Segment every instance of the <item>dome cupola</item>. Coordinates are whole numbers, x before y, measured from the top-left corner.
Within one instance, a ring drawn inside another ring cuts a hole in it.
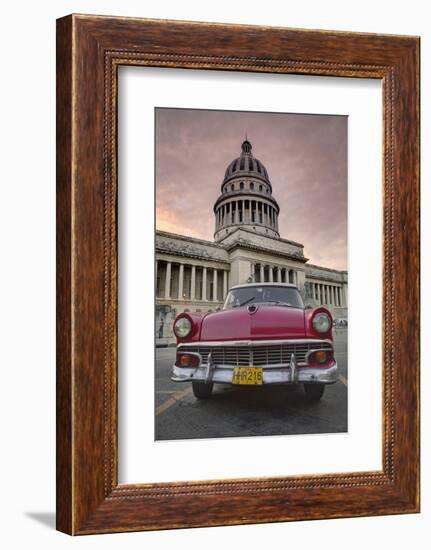
[[[272,186],[265,166],[252,155],[252,143],[246,138],[241,145],[241,154],[228,165],[221,186],[221,193],[214,206],[216,220],[214,236],[216,241],[221,241],[240,226],[247,230],[279,239],[278,224],[279,205],[272,195]]]
[[[260,161],[253,156],[251,143],[246,139],[241,146],[241,155],[229,164],[226,170],[223,182],[224,183],[238,176],[245,175],[255,177],[265,182],[271,186],[266,168]]]
[[[251,153],[251,149],[252,149],[251,143],[246,139],[242,144],[241,148],[244,153]]]

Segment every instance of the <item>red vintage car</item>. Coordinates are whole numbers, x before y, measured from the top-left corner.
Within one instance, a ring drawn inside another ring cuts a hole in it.
[[[300,293],[295,285],[282,283],[257,283],[234,286],[228,294],[222,311],[210,313],[180,313],[174,323],[174,330],[177,340],[176,358],[171,379],[176,382],[192,382],[194,396],[199,399],[205,399],[211,395],[214,383],[259,386],[303,383],[307,398],[318,401],[324,393],[325,385],[335,383],[338,378],[338,369],[334,354],[332,330],[333,321],[330,311],[323,307],[305,309]]]

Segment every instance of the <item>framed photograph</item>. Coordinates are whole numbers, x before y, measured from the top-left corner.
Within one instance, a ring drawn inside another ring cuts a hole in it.
[[[70,535],[419,512],[419,38],[415,37],[107,17],[71,15],[57,21],[57,528]]]

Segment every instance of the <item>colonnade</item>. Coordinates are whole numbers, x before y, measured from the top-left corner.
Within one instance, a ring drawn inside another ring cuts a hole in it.
[[[223,301],[228,291],[228,270],[187,263],[156,260],[156,297],[162,299],[211,301],[218,302]]]
[[[337,307],[345,307],[345,303],[344,294],[342,286],[334,284],[320,283],[308,282],[309,286],[310,284],[312,298],[322,305],[331,305]]]
[[[224,227],[234,224],[261,224],[270,227],[278,232],[278,216],[276,208],[268,203],[259,200],[243,199],[238,199],[223,203],[216,211],[216,231]]]
[[[283,267],[260,263],[261,264],[254,264],[252,269],[254,274],[254,282],[272,282],[289,283],[297,285],[298,283],[298,273],[294,269],[284,268]]]

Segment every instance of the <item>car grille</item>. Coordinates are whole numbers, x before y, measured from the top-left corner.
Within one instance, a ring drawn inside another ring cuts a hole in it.
[[[215,365],[233,366],[246,366],[250,365],[257,366],[289,364],[292,352],[295,356],[297,364],[306,364],[305,357],[309,351],[317,349],[332,349],[332,345],[326,342],[291,343],[249,346],[187,346],[184,350],[200,354],[202,358],[202,363],[206,364],[210,351],[212,355],[212,360]]]

